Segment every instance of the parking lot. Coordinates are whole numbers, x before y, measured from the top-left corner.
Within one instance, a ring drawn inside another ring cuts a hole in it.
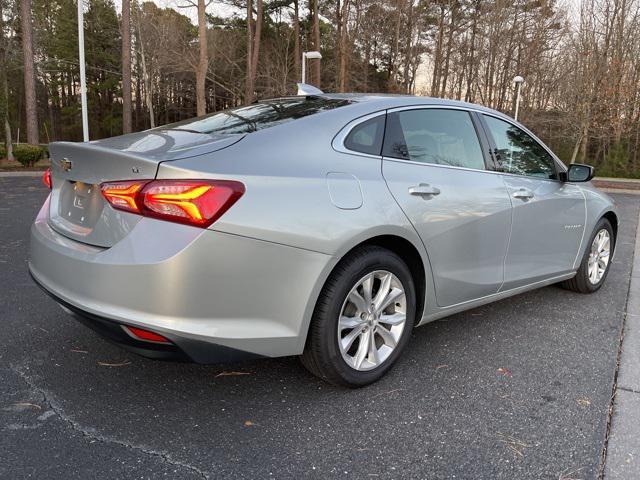
[[[350,390],[329,386],[306,372],[295,357],[229,365],[196,365],[152,361],[130,354],[101,339],[65,313],[31,281],[27,271],[28,230],[47,192],[38,178],[0,178],[0,283],[2,290],[0,306],[0,478],[365,478],[494,478],[571,479],[594,478],[599,474],[634,251],[640,197],[615,194],[622,220],[614,262],[605,286],[595,295],[580,295],[552,286],[444,319],[415,330],[407,352],[388,376],[366,389]]]

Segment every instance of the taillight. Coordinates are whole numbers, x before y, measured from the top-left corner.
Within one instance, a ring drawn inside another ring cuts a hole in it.
[[[101,185],[103,195],[113,208],[152,217],[202,227],[206,227],[212,224],[234,204],[244,193],[245,189],[243,184],[237,181],[219,180],[157,180],[153,181],[136,181],[108,182]]]
[[[51,171],[51,170],[49,167],[44,173],[42,179],[43,183],[50,189],[52,188]]]
[[[138,195],[146,183],[147,182],[129,181],[124,182],[115,182],[105,183],[101,185],[102,194],[106,199],[114,208],[140,214]]]

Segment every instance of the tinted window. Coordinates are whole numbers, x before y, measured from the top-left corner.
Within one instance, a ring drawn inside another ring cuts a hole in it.
[[[557,175],[554,161],[550,154],[537,142],[529,135],[519,128],[509,123],[490,116],[485,115],[485,120],[496,145],[499,163],[502,170],[508,173],[552,179],[556,179]]]
[[[431,109],[417,109],[388,114],[383,153],[386,156],[433,164],[446,165],[478,169],[484,169],[484,161],[479,141],[469,113],[461,110]]]
[[[345,140],[344,145],[347,149],[373,155],[380,155],[382,145],[385,121],[385,116],[382,115],[366,121],[353,128]]]
[[[162,128],[178,129],[210,134],[239,134],[252,132],[263,129],[328,110],[349,104],[349,100],[323,98],[323,97],[301,97],[296,97],[276,99],[255,103],[250,105],[226,110],[202,117],[168,125]]]

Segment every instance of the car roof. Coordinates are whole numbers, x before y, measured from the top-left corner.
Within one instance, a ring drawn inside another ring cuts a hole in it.
[[[356,103],[363,103],[376,104],[376,107],[383,108],[394,108],[406,106],[426,105],[447,106],[476,110],[493,114],[498,116],[507,118],[512,121],[514,120],[503,113],[481,105],[455,100],[423,96],[400,94],[370,93],[326,93],[318,96],[333,99],[343,99],[352,101]]]

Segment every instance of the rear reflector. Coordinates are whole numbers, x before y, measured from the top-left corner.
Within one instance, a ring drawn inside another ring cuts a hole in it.
[[[150,331],[135,327],[129,326],[123,326],[123,330],[124,329],[135,338],[139,340],[158,343],[171,344],[172,342],[163,336],[159,334]]]
[[[52,188],[51,171],[51,170],[49,167],[44,173],[42,179],[43,183],[50,189]]]
[[[135,181],[109,182],[101,185],[103,195],[113,208],[150,217],[202,227],[207,227],[217,220],[222,215],[244,194],[245,188],[243,184],[236,181],[220,180],[157,180],[153,181]]]

